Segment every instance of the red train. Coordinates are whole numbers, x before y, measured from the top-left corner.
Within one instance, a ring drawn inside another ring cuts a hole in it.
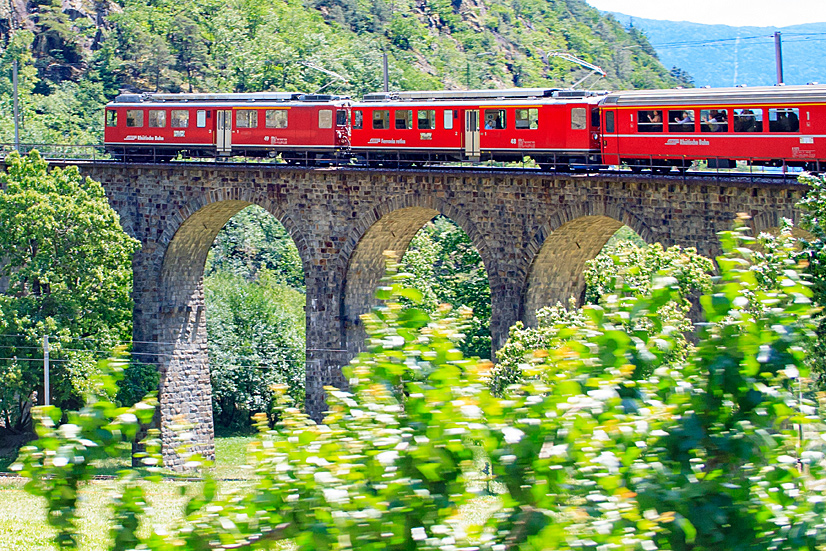
[[[313,164],[320,161],[343,160],[373,164],[446,162],[471,160],[519,161],[528,156],[545,168],[626,165],[633,170],[685,170],[693,161],[706,160],[710,167],[730,168],[738,159],[754,165],[801,167],[819,173],[826,165],[826,85],[773,87],[636,91],[611,93],[550,89],[523,89],[471,91],[436,91],[369,94],[358,103],[342,97],[293,93],[121,95],[106,107],[105,145],[113,156],[130,160],[165,160],[178,155],[193,157],[242,155],[251,156],[280,156],[287,162]]]

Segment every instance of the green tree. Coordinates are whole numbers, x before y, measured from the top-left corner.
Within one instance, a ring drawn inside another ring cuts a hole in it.
[[[3,382],[0,409],[9,430],[24,430],[28,422],[25,405],[36,389],[42,390],[42,364],[33,360],[41,357],[40,342],[44,335],[52,336],[53,377],[52,393],[55,403],[64,407],[76,407],[90,383],[88,376],[96,368],[94,349],[109,349],[131,337],[131,256],[139,243],[123,232],[117,214],[109,206],[102,185],[80,175],[76,167],[48,169],[48,165],[35,151],[26,158],[13,153],[6,158],[7,171],[0,176],[0,263],[0,333],[3,337],[3,357],[12,360],[0,360],[0,378]]]
[[[284,385],[294,402],[302,405],[304,398],[304,363],[305,337],[304,294],[279,283],[276,275],[264,269],[254,282],[228,272],[220,272],[206,278],[204,282],[214,418],[216,426],[223,430],[242,430],[251,428],[251,417],[258,413],[271,414],[276,385]]]
[[[220,231],[209,253],[204,274],[208,276],[222,272],[229,272],[251,281],[257,278],[261,270],[267,270],[269,278],[302,291],[304,287],[304,275],[303,266],[296,246],[292,238],[281,223],[261,207],[251,206],[234,215]]]
[[[403,269],[412,275],[410,284],[423,293],[421,306],[431,313],[436,312],[441,304],[449,304],[454,308],[467,307],[473,310],[473,316],[467,320],[466,335],[460,346],[464,354],[489,359],[491,352],[490,323],[491,300],[488,276],[480,255],[465,232],[457,225],[445,217],[437,216],[416,234],[402,259]]]
[[[193,81],[202,76],[207,67],[208,49],[202,35],[200,27],[191,18],[178,14],[172,22],[169,40],[175,52],[176,67],[185,73],[185,82],[187,83],[189,92],[193,92]]]

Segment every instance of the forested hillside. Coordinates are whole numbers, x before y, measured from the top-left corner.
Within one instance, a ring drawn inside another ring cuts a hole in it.
[[[0,8],[0,38],[3,46],[0,97],[3,142],[12,138],[11,93],[11,60],[19,58],[24,142],[97,143],[100,138],[100,107],[122,89],[141,91],[248,91],[279,90],[322,91],[357,96],[382,87],[382,53],[388,53],[392,89],[487,88],[572,85],[589,71],[550,54],[565,51],[602,67],[609,75],[594,85],[599,88],[652,88],[678,84],[660,62],[644,36],[589,7],[583,0],[302,0],[194,0],[180,3],[170,0],[129,0],[86,2],[79,0],[34,0],[28,3],[11,2]]]

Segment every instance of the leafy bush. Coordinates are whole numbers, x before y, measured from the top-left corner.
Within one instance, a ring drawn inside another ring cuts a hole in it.
[[[405,286],[403,278],[391,272],[378,291],[385,303],[365,319],[369,349],[348,366],[350,392],[327,388],[331,412],[324,425],[316,425],[293,406],[282,391],[281,420],[273,431],[261,417],[262,434],[255,448],[256,483],[248,492],[219,497],[213,480],[186,506],[186,521],[178,531],[140,536],[136,527],[147,506],[132,483],[124,486],[115,515],[119,527],[113,549],[132,549],[141,542],[151,550],[265,547],[275,540],[291,539],[298,549],[439,549],[459,547],[482,549],[816,549],[826,542],[826,495],[812,483],[820,477],[823,452],[797,441],[793,424],[811,422],[791,388],[794,379],[806,375],[804,356],[814,311],[798,268],[788,263],[772,289],[760,286],[749,239],[741,231],[724,233],[719,276],[701,302],[706,319],[694,350],[677,366],[669,358],[676,339],[658,313],[663,306],[681,298],[675,278],[656,278],[646,294],[618,293],[615,300],[583,308],[578,325],[558,327],[556,337],[528,363],[533,376],[503,400],[490,394],[484,381],[489,363],[465,359],[456,346],[462,322],[446,307],[430,315],[421,309],[402,307],[400,299],[418,301],[422,294]],[[87,453],[98,439],[108,443],[109,432],[84,431],[78,441],[77,421],[64,430],[54,430],[40,411],[45,442],[27,450],[18,468],[32,479],[31,490],[45,496],[65,547],[74,547],[75,488],[89,473]],[[488,460],[497,490],[496,504],[476,525],[460,522],[460,510],[479,502],[478,453]],[[91,404],[95,426],[107,428],[118,411]]]

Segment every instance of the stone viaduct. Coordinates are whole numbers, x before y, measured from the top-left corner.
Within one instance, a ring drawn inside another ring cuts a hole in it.
[[[703,254],[714,255],[718,248],[716,232],[730,228],[737,212],[750,213],[756,231],[778,226],[782,217],[799,219],[794,206],[806,189],[794,183],[710,180],[678,176],[549,174],[468,170],[424,171],[384,171],[334,168],[309,170],[256,165],[212,164],[143,165],[99,164],[80,167],[85,174],[102,182],[125,230],[143,245],[134,258],[134,338],[136,351],[151,355],[161,369],[160,409],[165,459],[172,468],[180,467],[170,426],[178,418],[195,425],[196,450],[209,457],[214,455],[213,432],[202,279],[206,255],[218,231],[238,211],[253,203],[264,208],[284,224],[297,245],[304,267],[306,283],[306,409],[316,420],[324,414],[324,385],[344,386],[341,369],[361,347],[364,336],[359,316],[372,307],[374,290],[384,270],[383,250],[404,251],[417,231],[438,213],[447,216],[465,230],[479,251],[488,272],[492,296],[491,330],[494,348],[503,345],[509,327],[518,320],[533,322],[533,312],[540,306],[581,295],[584,285],[581,274],[585,262],[594,257],[619,226],[628,225],[648,242],[694,246]]]

